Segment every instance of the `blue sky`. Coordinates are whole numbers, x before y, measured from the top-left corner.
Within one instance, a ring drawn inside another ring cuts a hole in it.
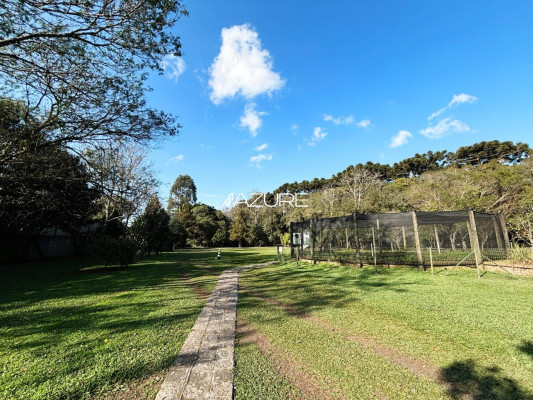
[[[353,164],[369,161],[391,164],[422,151],[450,149],[484,140],[524,141],[533,145],[533,8],[530,1],[356,1],[315,2],[303,1],[225,1],[185,2],[190,15],[176,23],[175,32],[181,36],[184,54],[181,59],[167,57],[165,75],[152,75],[148,83],[153,89],[149,96],[150,105],[178,115],[183,128],[178,138],[166,141],[150,155],[162,183],[160,193],[164,199],[173,180],[180,174],[189,174],[196,183],[199,201],[219,207],[230,193],[273,190],[283,183],[330,176]]]

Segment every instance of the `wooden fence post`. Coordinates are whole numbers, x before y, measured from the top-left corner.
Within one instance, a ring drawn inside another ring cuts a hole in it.
[[[290,257],[293,258],[293,222],[290,222],[289,228],[290,240]]]
[[[312,260],[314,261],[314,253],[315,241],[314,224],[313,219],[310,219],[310,255]]]
[[[413,224],[414,238],[417,256],[417,259],[419,264],[419,268],[420,270],[424,270],[424,263],[421,248],[419,236],[419,232],[417,219],[416,212],[412,210],[412,218]]]
[[[492,215],[493,225],[497,243],[498,249],[502,249],[503,248],[502,239],[500,235],[500,230],[498,226],[498,222],[495,215]]]
[[[380,226],[379,219],[376,219],[376,224],[378,240],[378,244],[380,255],[382,252],[382,242]]]
[[[304,227],[302,226],[300,230],[300,244],[299,242],[300,251],[303,258],[304,255]]]
[[[356,252],[356,259],[361,269],[363,266],[360,250],[360,244],[358,232],[357,221],[357,213],[353,214],[354,233],[354,237]]]
[[[350,247],[349,238],[348,228],[346,225],[345,230],[346,244],[346,248],[348,251]]]
[[[439,237],[437,225],[435,223],[434,228],[436,241],[438,253],[441,254],[440,240]]]
[[[478,278],[479,276],[479,268],[483,261],[482,259],[479,242],[476,224],[475,220],[475,216],[473,210],[468,210],[469,219],[468,224],[471,247],[475,255],[476,265],[478,272]]]
[[[509,236],[506,224],[506,221],[504,216],[503,213],[499,213],[499,215],[500,223],[503,235],[505,246],[507,251],[509,251],[511,246],[510,245]]]
[[[374,260],[374,265],[377,265],[377,252],[376,247],[375,230],[373,226],[371,227],[372,235],[372,242],[373,246],[372,248]]]

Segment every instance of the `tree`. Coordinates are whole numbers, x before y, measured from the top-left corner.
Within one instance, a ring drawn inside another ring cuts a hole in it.
[[[222,246],[227,242],[228,238],[228,231],[224,228],[226,227],[219,227],[215,233],[215,234],[212,239],[214,245],[218,246]]]
[[[191,229],[191,234],[189,238],[195,246],[211,246],[213,237],[219,228],[216,211],[214,208],[205,204],[198,204],[192,208],[192,214],[194,218],[194,223]]]
[[[182,209],[185,204],[192,205],[197,202],[196,190],[196,186],[192,178],[188,175],[179,175],[170,189],[170,193],[168,201],[168,205],[167,210],[171,215],[177,211]]]
[[[515,181],[521,180],[518,188],[513,188],[515,193],[519,190],[519,197],[512,202],[514,206],[511,210],[507,209],[507,213],[509,216],[509,222],[511,230],[515,237],[521,242],[531,247],[533,258],[533,160],[529,159],[521,165],[516,168],[517,175]]]
[[[519,142],[515,144],[509,141],[500,142],[496,140],[491,141],[484,141],[468,146],[461,147],[451,156],[451,160],[457,165],[473,165],[475,166],[487,163],[492,160],[496,160],[501,163],[510,164],[515,164],[520,162],[529,157],[531,150],[527,144]]]
[[[379,174],[375,172],[359,166],[354,167],[356,168],[348,168],[344,173],[341,179],[341,183],[353,199],[353,207],[352,211],[359,212],[361,211],[361,203],[365,195],[374,187],[381,185],[381,180]]]
[[[144,213],[135,219],[130,230],[131,230],[135,243],[145,245],[140,250],[142,252],[146,251],[149,256],[152,250],[157,254],[168,247],[170,236],[170,230],[169,226],[170,218],[162,206],[157,196],[152,196],[149,201],[144,211]]]
[[[177,134],[179,127],[173,116],[148,107],[145,100],[148,67],[163,72],[162,60],[165,55],[180,56],[180,39],[170,30],[179,18],[187,13],[178,0],[128,0],[124,1],[110,0],[81,1],[75,0],[58,1],[46,0],[5,0],[0,3],[0,96],[15,97],[25,103],[26,108],[32,112],[39,110],[43,118],[33,127],[34,131],[46,134],[46,142],[56,144],[95,143],[104,138],[124,138],[144,142],[160,137]],[[44,146],[45,142],[35,141],[32,148]],[[70,146],[75,150],[79,146]]]
[[[157,182],[151,165],[148,160],[147,152],[137,145],[125,143],[118,141],[106,141],[93,148],[85,149],[84,156],[91,173],[91,182],[101,195],[99,202],[101,209],[101,218],[106,226],[112,220],[117,219],[127,225],[131,217],[137,214],[142,207],[147,203],[157,186]]]
[[[236,217],[231,227],[230,232],[230,240],[238,242],[238,246],[241,247],[243,242],[247,238],[248,230],[248,225],[246,221],[244,212],[243,207],[239,207],[237,211]]]
[[[183,248],[186,246],[187,236],[187,232],[185,228],[175,216],[170,220],[170,239],[173,243],[173,247],[178,247]]]
[[[6,161],[0,164],[0,223],[3,233],[30,234],[39,234],[43,229],[56,227],[74,233],[93,216],[95,210],[93,206],[96,193],[95,189],[89,187],[90,176],[79,158],[57,145],[47,141],[44,134],[35,132],[32,127],[40,121],[21,103],[1,98],[0,103],[0,149]],[[43,143],[43,146],[33,146],[37,142]]]

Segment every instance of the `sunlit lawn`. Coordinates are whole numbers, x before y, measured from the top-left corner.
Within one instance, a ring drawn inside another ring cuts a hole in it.
[[[140,262],[125,269],[103,270],[103,266],[90,260],[65,260],[4,267],[0,267],[0,399],[92,399],[105,398],[136,399],[153,398],[166,372],[177,355],[203,304],[183,278],[184,274],[197,285],[207,291],[212,290],[220,273],[225,269],[254,262],[271,261],[275,256],[274,248],[222,249],[222,260],[215,260],[216,249],[190,250],[164,254]]]
[[[529,278],[516,279],[504,274],[487,273],[480,280],[474,271],[455,270],[448,276],[410,269],[380,269],[376,275],[373,268],[360,269],[351,267],[288,263],[242,272],[238,312],[242,321],[255,329],[277,347],[278,352],[289,357],[323,388],[332,399],[440,399],[533,399],[533,280]],[[261,386],[269,385],[256,379],[250,369],[256,361],[249,344],[243,342],[237,349],[237,398],[243,398],[238,391],[251,393],[254,379]],[[282,400],[288,391],[287,382],[277,379],[265,398]],[[415,360],[420,370],[414,373],[402,364]],[[267,358],[275,361],[276,357],[262,354]],[[268,392],[262,386],[257,391]],[[399,364],[395,357],[404,359]],[[291,382],[295,387],[302,382]]]

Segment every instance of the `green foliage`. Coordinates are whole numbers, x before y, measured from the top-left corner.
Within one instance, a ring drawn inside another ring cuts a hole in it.
[[[143,214],[136,218],[132,224],[130,231],[131,238],[138,247],[141,253],[147,252],[149,254],[153,251],[157,254],[162,251],[168,249],[171,236],[171,232],[169,226],[170,218],[162,206],[157,196],[152,196],[147,205]]]
[[[223,227],[219,227],[213,236],[212,239],[213,244],[217,246],[222,246],[228,241],[229,237],[228,231]]]
[[[457,165],[482,165],[494,160],[504,164],[514,164],[519,163],[525,159],[530,155],[531,150],[527,144],[519,142],[515,144],[509,141],[500,142],[496,140],[491,141],[484,141],[468,146],[461,147],[454,153],[450,155],[450,160]]]
[[[195,246],[211,246],[213,243],[213,238],[217,231],[220,227],[219,222],[222,217],[217,210],[212,207],[205,204],[198,204],[192,208],[192,215],[194,219],[194,223],[190,228],[190,234],[189,238]]]
[[[519,164],[528,158],[532,151],[528,145],[520,142],[515,143],[508,141],[500,142],[496,140],[487,142],[483,141],[470,146],[461,147],[455,152],[449,152],[445,150],[433,152],[429,151],[422,154],[417,154],[392,165],[376,163],[369,161],[364,164],[351,165],[330,179],[320,178],[315,178],[311,181],[305,180],[301,182],[285,183],[278,188],[272,193],[281,193],[285,192],[298,193],[302,192],[309,193],[317,192],[329,187],[343,186],[342,179],[356,168],[377,174],[385,182],[391,182],[401,178],[417,178],[426,172],[440,170],[450,166],[460,167],[466,165],[475,166],[495,161],[505,165]]]
[[[238,242],[240,248],[245,240],[246,240],[249,229],[249,226],[245,218],[245,215],[243,207],[238,207],[237,214],[235,220],[234,220],[230,230],[230,240]]]
[[[126,267],[134,262],[135,253],[137,249],[136,244],[132,239],[125,237],[116,238],[104,235],[96,239],[91,245],[89,249],[90,253],[94,254],[102,259],[106,267],[115,263],[122,267]]]
[[[170,215],[174,215],[175,211],[181,211],[185,205],[193,205],[197,200],[197,192],[196,186],[192,178],[188,175],[179,175],[176,179],[172,186],[170,190],[167,209]]]
[[[479,212],[495,213],[500,212],[506,217],[511,238],[521,243],[533,246],[533,212],[531,206],[533,202],[533,164],[529,158],[530,151],[528,144],[492,141],[461,148],[456,152],[441,151],[416,154],[391,166],[369,162],[351,166],[329,179],[318,179],[282,185],[273,192],[308,193],[308,208],[296,208],[286,207],[276,208],[246,209],[242,211],[248,228],[249,236],[242,235],[242,240],[252,240],[258,245],[261,241],[261,229],[266,233],[269,244],[276,243],[281,234],[288,231],[289,222],[351,214],[355,212],[368,213],[400,212],[413,210],[428,211],[441,211],[473,209]],[[228,212],[236,220],[237,210]],[[267,194],[267,199],[273,195]]]
[[[58,227],[69,232],[76,232],[81,225],[89,221],[95,212],[93,202],[97,194],[95,190],[89,187],[90,177],[85,167],[79,159],[62,147],[48,141],[43,133],[36,131],[36,127],[40,122],[22,103],[0,98],[0,224],[5,234],[38,234],[45,228]],[[34,146],[35,142],[39,142],[43,146]]]
[[[228,239],[229,220],[221,211],[217,210],[213,207],[202,203],[192,205],[187,202],[185,202],[180,209],[176,209],[173,214],[171,221],[172,240],[177,247],[184,247],[185,245],[196,246],[209,247],[214,245],[221,246],[227,243]]]
[[[533,265],[533,247],[523,247],[517,244],[513,244],[510,250],[508,259],[512,262],[515,263],[529,265]]]
[[[183,248],[186,246],[187,236],[187,232],[185,228],[175,216],[170,220],[170,226],[169,224],[170,232],[170,239],[174,246],[179,248]]]
[[[127,237],[116,239],[115,249],[116,255],[119,265],[126,267],[135,262],[135,256],[137,249],[135,243],[131,239]]]
[[[291,236],[290,238],[290,233],[285,233],[281,235],[281,241],[282,245],[286,247],[287,246],[290,244]]]
[[[0,3],[0,96],[15,95],[30,109],[40,109],[45,119],[36,128],[36,132],[45,133],[47,138],[57,144],[88,143],[97,145],[102,138],[126,138],[145,142],[158,137],[177,134],[179,127],[173,116],[146,106],[145,95],[149,88],[144,85],[148,76],[146,69],[162,70],[161,61],[166,54],[180,55],[180,39],[170,30],[178,18],[186,12],[177,0],[153,1],[146,2],[138,0],[110,3],[104,0],[67,2],[42,0],[31,1],[5,0]],[[44,147],[45,143],[34,140],[32,148]]]

